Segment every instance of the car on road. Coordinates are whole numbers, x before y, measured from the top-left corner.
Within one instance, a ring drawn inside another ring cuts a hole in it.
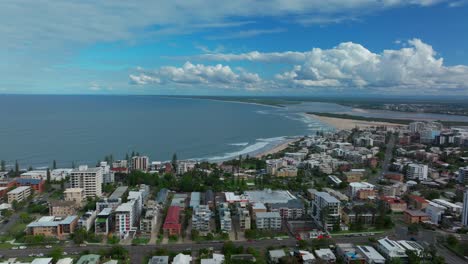
[[[27,249],[27,247],[25,246],[20,246],[19,249]]]
[[[45,248],[49,249],[53,247],[51,245],[47,245],[46,244]]]
[[[20,248],[17,247],[12,247],[12,250],[16,250]]]

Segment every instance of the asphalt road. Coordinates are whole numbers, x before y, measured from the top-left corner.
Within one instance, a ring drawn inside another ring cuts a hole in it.
[[[132,263],[143,263],[144,258],[149,255],[158,248],[164,248],[170,251],[177,252],[188,250],[197,251],[201,249],[211,247],[215,250],[221,250],[223,246],[223,242],[207,242],[198,244],[194,243],[169,244],[163,245],[146,245],[124,246],[129,252]],[[245,241],[233,241],[234,245],[238,246],[251,247],[258,249],[264,249],[271,246],[284,246],[291,247],[295,246],[297,241],[292,238],[280,240],[262,240],[249,242]],[[12,257],[27,257],[31,254],[36,254],[40,253],[47,254],[53,249],[39,248],[29,248],[21,250],[11,250],[13,249],[0,250],[0,254],[7,258]],[[76,247],[72,246],[64,247],[64,251],[69,255],[73,253],[79,253],[86,250],[93,252],[97,252],[104,249],[108,249],[112,246],[102,246],[98,245],[94,246],[89,246],[83,247]]]

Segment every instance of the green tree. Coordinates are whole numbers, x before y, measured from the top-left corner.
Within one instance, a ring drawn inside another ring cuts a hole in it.
[[[421,263],[421,259],[420,256],[418,256],[416,252],[411,250],[408,250],[407,249],[406,254],[408,257],[408,264],[419,264]]]
[[[6,171],[6,164],[4,160],[1,160],[0,170],[2,171]]]
[[[85,229],[81,228],[77,229],[76,229],[72,236],[72,238],[75,244],[81,244],[86,240],[87,236],[87,231]]]
[[[46,180],[48,184],[51,182],[51,173],[49,168],[47,168],[47,176]]]
[[[174,171],[177,172],[177,155],[175,152],[172,157],[171,164],[173,168]]]
[[[447,240],[446,238],[447,243],[450,247],[454,247],[458,245],[459,241],[458,240],[454,235],[450,234],[451,235],[447,236]]]
[[[123,247],[119,245],[115,245],[111,247],[108,252],[108,256],[109,256],[114,259],[125,260],[127,259],[129,254],[127,250]]]
[[[52,167],[54,170],[57,169],[57,165],[56,160],[53,160],[53,164]]]
[[[19,176],[20,173],[19,164],[17,160],[15,160],[15,176]]]
[[[63,253],[63,249],[60,247],[54,247],[56,248],[52,249],[48,255],[49,255],[49,257],[53,258],[53,262],[55,263],[56,262],[61,258]]]

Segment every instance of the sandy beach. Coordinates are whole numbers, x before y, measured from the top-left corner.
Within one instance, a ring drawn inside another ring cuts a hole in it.
[[[261,158],[261,157],[279,152],[285,149],[290,145],[288,144],[294,143],[300,140],[300,138],[295,138],[293,139],[287,140],[287,141],[273,148],[269,149],[266,150],[255,155],[256,158]]]
[[[321,121],[322,122],[327,124],[340,130],[349,130],[354,128],[357,127],[363,128],[375,126],[400,127],[404,126],[405,125],[395,123],[367,121],[357,120],[338,118],[327,117],[310,114],[307,114],[310,116]]]

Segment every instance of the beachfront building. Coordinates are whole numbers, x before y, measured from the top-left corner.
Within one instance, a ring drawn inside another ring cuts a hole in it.
[[[12,190],[7,193],[8,197],[8,203],[11,204],[15,201],[17,202],[21,202],[27,199],[31,194],[31,187],[27,186],[21,186]]]
[[[78,169],[74,169],[70,174],[70,180],[71,188],[82,188],[84,193],[84,197],[88,198],[89,197],[102,197],[102,191],[103,173],[101,167],[90,168],[86,165],[81,165]]]

